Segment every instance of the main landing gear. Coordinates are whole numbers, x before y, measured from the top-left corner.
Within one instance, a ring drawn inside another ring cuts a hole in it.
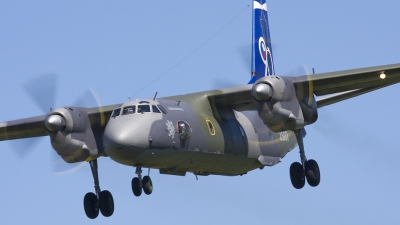
[[[304,187],[306,178],[309,185],[315,187],[319,185],[320,181],[320,172],[319,167],[316,161],[311,159],[312,160],[307,160],[305,154],[303,140],[305,136],[305,132],[304,127],[303,129],[294,131],[297,141],[299,146],[300,152],[301,163],[297,162],[292,163],[290,170],[290,176],[292,184],[296,189],[300,189]]]
[[[152,181],[151,180],[149,176],[150,175],[144,176],[142,179],[141,172],[142,174],[141,166],[139,165],[137,166],[136,167],[136,171],[135,173],[139,176],[133,178],[131,183],[132,187],[133,194],[138,197],[142,194],[142,190],[144,191],[146,195],[150,195],[152,193],[153,189]]]
[[[84,207],[87,217],[91,219],[95,219],[98,215],[100,211],[103,216],[108,217],[112,215],[114,211],[114,203],[113,198],[110,192],[106,190],[101,191],[98,177],[98,172],[97,159],[89,161],[94,180],[96,194],[91,192],[87,193],[84,198]]]

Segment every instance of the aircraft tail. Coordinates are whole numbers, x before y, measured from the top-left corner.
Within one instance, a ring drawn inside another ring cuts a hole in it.
[[[253,41],[252,48],[252,56],[251,75],[251,79],[249,82],[250,85],[260,78],[266,76],[273,75],[275,74],[274,69],[272,50],[271,43],[269,28],[268,23],[267,9],[267,5],[265,0],[253,0],[253,10],[252,33],[252,37]]]

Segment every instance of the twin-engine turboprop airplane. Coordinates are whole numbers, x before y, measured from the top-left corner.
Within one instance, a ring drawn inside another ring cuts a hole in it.
[[[54,109],[46,115],[0,123],[0,141],[49,135],[53,149],[67,162],[71,163],[87,161],[91,167],[95,185],[95,193],[87,193],[84,198],[84,207],[86,215],[93,220],[100,212],[107,217],[112,215],[114,211],[113,197],[109,191],[101,190],[99,184],[97,158],[103,156],[125,165],[136,167],[137,177],[132,179],[132,191],[135,196],[140,196],[144,192],[148,195],[152,193],[153,185],[149,176],[142,177],[142,168],[159,169],[161,174],[184,175],[188,172],[198,175],[241,175],[255,169],[278,164],[286,154],[298,145],[300,150],[300,162],[293,163],[290,168],[290,177],[294,188],[301,189],[307,181],[310,186],[317,186],[320,182],[320,171],[316,160],[307,160],[304,149],[303,140],[306,133],[304,128],[317,120],[319,108],[400,82],[400,64],[294,77],[275,76],[273,58],[267,16],[267,8],[265,0],[253,1],[253,30],[252,63],[251,80],[247,85],[163,98],[142,99],[114,105],[96,108],[64,107]]]

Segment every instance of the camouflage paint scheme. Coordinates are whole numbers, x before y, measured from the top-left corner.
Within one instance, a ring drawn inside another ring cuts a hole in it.
[[[162,173],[167,174],[184,175],[186,171],[201,175],[217,174],[224,175],[237,175],[244,174],[253,169],[275,165],[291,150],[296,146],[296,141],[292,132],[272,133],[263,123],[259,117],[257,111],[238,112],[230,109],[220,109],[220,119],[215,118],[207,98],[190,96],[178,96],[169,98],[177,100],[157,99],[158,100],[145,99],[144,105],[160,105],[169,111],[165,114],[150,112],[116,116],[110,119],[105,129],[104,141],[105,153],[114,160],[120,163],[133,166],[140,165],[147,168],[157,168]],[[179,136],[178,121],[183,121],[189,123],[191,130],[190,138],[182,139]],[[137,105],[143,100],[124,103],[121,107]],[[170,133],[171,129],[174,135]],[[209,127],[210,123],[213,128]]]

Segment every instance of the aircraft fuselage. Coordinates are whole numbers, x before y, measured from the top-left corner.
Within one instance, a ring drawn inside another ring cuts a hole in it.
[[[105,129],[104,138],[105,153],[114,160],[122,164],[133,166],[140,165],[144,167],[160,169],[161,173],[165,174],[184,175],[187,171],[200,175],[218,174],[227,175],[237,175],[244,174],[251,170],[265,166],[272,166],[279,162],[287,153],[295,147],[297,143],[292,131],[277,133],[272,132],[263,123],[256,111],[246,111],[240,112],[227,108],[217,108],[211,105],[206,96],[181,95],[165,99],[147,99],[128,102],[123,104],[114,111]]]

